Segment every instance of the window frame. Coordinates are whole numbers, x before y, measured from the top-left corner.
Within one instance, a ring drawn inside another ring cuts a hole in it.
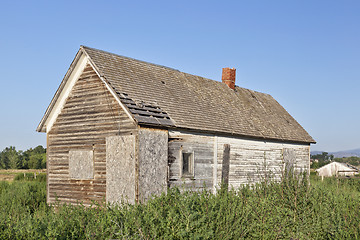
[[[181,157],[180,166],[180,174],[181,178],[194,178],[195,176],[195,160],[194,151],[186,151],[182,150],[181,152],[180,150],[180,159]],[[189,172],[184,173],[184,154],[189,154],[188,161],[189,159],[188,163],[189,167],[188,165]]]

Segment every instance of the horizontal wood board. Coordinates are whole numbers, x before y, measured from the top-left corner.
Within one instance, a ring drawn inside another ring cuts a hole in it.
[[[309,156],[310,146],[306,144],[294,144],[270,142],[224,137],[218,137],[217,142],[217,185],[220,186],[221,180],[224,148],[226,144],[230,144],[230,157],[229,180],[229,185],[232,187],[237,188],[245,184],[252,184],[264,180],[265,178],[277,181],[281,179],[285,165],[283,153],[285,149],[292,149],[295,155],[294,168],[296,172],[305,172],[309,173],[309,166],[310,160]]]
[[[48,135],[48,148],[47,152],[48,166],[48,202],[53,204],[57,198],[60,202],[75,203],[82,200],[84,204],[89,204],[93,201],[103,201],[106,197],[106,137],[111,136],[134,133],[137,128],[105,86],[90,65],[88,64],[74,86],[65,104]],[[93,151],[94,157],[94,178],[86,180],[78,180],[70,179],[69,174],[69,150],[89,150]]]
[[[212,136],[199,134],[191,134],[184,132],[169,131],[169,142],[168,146],[169,162],[169,187],[177,187],[184,189],[200,190],[205,188],[211,190],[213,186],[213,170],[214,140]],[[181,176],[181,151],[190,152],[194,153],[194,178]]]

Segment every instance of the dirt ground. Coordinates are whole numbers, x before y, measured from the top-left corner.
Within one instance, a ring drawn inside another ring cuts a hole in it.
[[[0,181],[13,181],[13,180],[17,174],[22,173],[45,173],[46,171],[46,169],[10,169],[4,170],[6,169],[1,169],[0,172]]]

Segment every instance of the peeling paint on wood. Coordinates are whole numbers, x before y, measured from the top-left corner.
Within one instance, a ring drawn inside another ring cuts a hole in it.
[[[266,177],[270,177],[274,180],[280,180],[282,175],[284,166],[283,151],[285,149],[292,149],[296,156],[295,163],[295,171],[299,172],[302,171],[309,171],[308,165],[309,159],[309,144],[300,144],[280,143],[276,142],[245,139],[226,137],[222,137],[218,136],[218,163],[217,172],[219,176],[222,172],[224,150],[223,149],[224,144],[230,144],[231,148],[230,156],[229,179],[229,185],[235,188],[237,188],[244,184],[251,184],[262,180]],[[222,181],[218,177],[218,185]]]

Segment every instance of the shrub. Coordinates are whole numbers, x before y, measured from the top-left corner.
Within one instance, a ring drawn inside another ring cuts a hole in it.
[[[33,181],[42,182],[46,182],[46,173],[36,173],[36,179],[34,173],[20,173],[16,175],[14,179],[16,181]]]

